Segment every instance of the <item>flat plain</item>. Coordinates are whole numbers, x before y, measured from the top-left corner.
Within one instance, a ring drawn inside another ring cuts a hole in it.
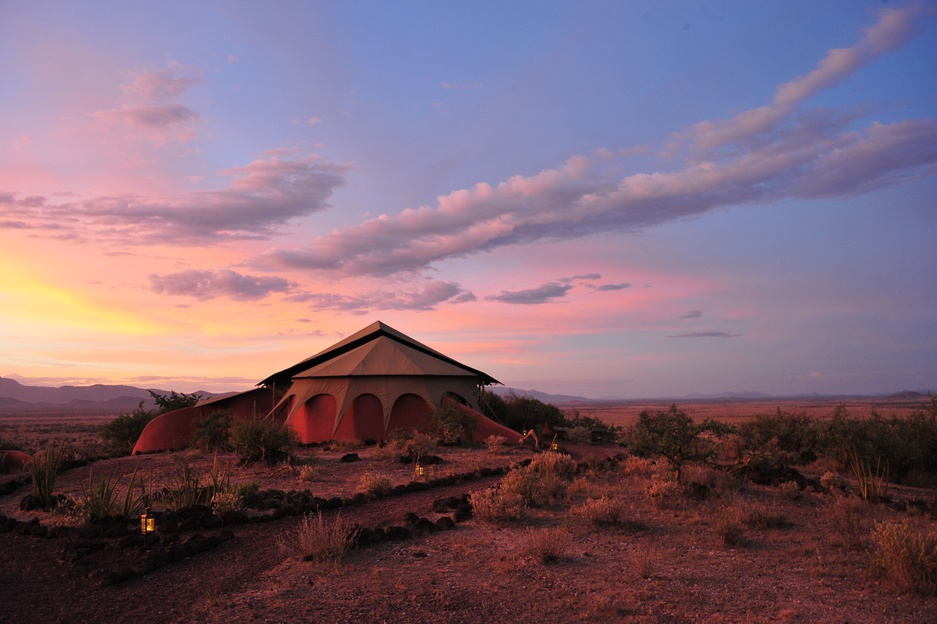
[[[474,516],[447,530],[353,549],[340,559],[304,561],[295,544],[302,517],[289,514],[263,522],[181,532],[181,540],[230,532],[216,547],[113,583],[106,570],[132,569],[145,552],[109,538],[87,539],[93,552],[78,562],[65,556],[73,539],[38,537],[22,529],[0,534],[0,621],[107,622],[147,619],[163,622],[515,622],[918,622],[937,621],[937,598],[901,590],[870,567],[869,536],[878,523],[912,523],[925,531],[937,531],[937,491],[892,485],[888,503],[861,501],[854,477],[841,472],[842,489],[754,483],[728,470],[700,464],[686,467],[684,488],[662,487],[663,463],[624,457],[622,446],[561,444],[579,466],[553,482],[552,493],[517,520],[495,523]],[[235,456],[194,451],[110,458],[65,470],[57,479],[55,491],[74,499],[102,474],[127,482],[135,469],[160,486],[171,487],[179,457],[206,480],[214,464],[224,466],[233,484],[283,492],[308,490],[317,497],[351,499],[377,476],[398,487],[415,480],[413,468],[376,446],[298,448],[292,466],[239,466]],[[323,513],[323,519],[386,529],[404,524],[408,512],[436,523],[452,511],[439,511],[438,500],[486,491],[504,478],[491,469],[518,465],[543,453],[509,442],[502,448],[436,448],[441,461],[427,478],[453,477],[447,485],[379,497],[360,497],[357,503]],[[678,403],[697,421],[710,417],[732,422],[777,411],[826,418],[843,401],[851,415],[903,415],[922,406],[921,402],[830,400],[824,401],[703,401]],[[66,438],[78,453],[97,451],[96,431],[109,417],[7,414],[0,417],[0,437],[32,450]],[[628,426],[644,408],[665,410],[671,402],[565,405],[561,406]],[[0,498],[0,513],[21,523],[66,524],[68,519],[53,511],[20,511],[19,502],[31,490],[24,484]],[[830,466],[799,467],[803,478],[815,483]],[[316,466],[314,476],[303,476],[302,466]],[[21,474],[0,475],[0,483],[20,478]],[[341,461],[351,451],[359,461]],[[595,511],[608,504],[613,513]]]

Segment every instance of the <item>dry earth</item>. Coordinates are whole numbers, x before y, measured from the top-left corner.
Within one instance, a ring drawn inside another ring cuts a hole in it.
[[[0,533],[0,622],[115,622],[147,619],[158,622],[607,622],[937,622],[937,599],[902,593],[870,571],[864,550],[849,550],[846,537],[834,527],[836,515],[849,497],[747,484],[705,467],[692,468],[687,477],[713,487],[708,496],[699,498],[683,492],[661,497],[648,496],[654,482],[652,467],[611,470],[585,469],[567,484],[566,494],[520,521],[501,526],[470,519],[451,530],[401,542],[388,542],[352,552],[339,564],[302,561],[286,544],[297,529],[298,518],[232,527],[234,538],[211,550],[121,583],[104,586],[87,570],[61,560],[66,540]],[[310,489],[317,497],[350,496],[360,490],[362,473],[382,474],[398,485],[413,479],[412,467],[376,457],[376,447],[357,449],[362,461],[341,463],[342,450],[302,449],[297,463],[318,459],[319,478],[302,482],[290,470],[233,466],[233,456],[220,456],[221,463],[230,463],[234,481],[287,490]],[[432,501],[488,487],[499,477],[466,480],[448,487],[384,498],[341,510],[342,518],[366,526],[400,525],[407,511],[436,520]],[[128,474],[137,468],[159,483],[171,475],[172,457],[161,454],[105,460],[63,472],[54,491],[75,497],[90,475]],[[931,512],[897,511],[883,505],[864,503],[855,506],[864,536],[876,521],[910,518],[934,530],[935,491],[892,488],[894,499],[926,501]],[[485,449],[463,450],[443,449],[434,477],[515,463],[532,455],[526,448],[491,455]],[[625,521],[612,526],[597,526],[583,512],[587,500],[607,496],[621,504]],[[19,501],[29,490],[25,487],[0,498],[0,513],[22,520],[38,517],[46,525],[64,521],[48,512],[19,512]],[[616,454],[618,447],[566,447],[580,459]],[[739,538],[726,546],[722,540],[726,518],[742,519]],[[188,463],[203,473],[209,471],[213,456],[186,452]],[[38,435],[56,437],[57,427],[34,419],[27,422]],[[0,438],[17,439],[20,424],[2,420]],[[557,561],[543,563],[544,548],[566,545]],[[136,552],[104,550],[101,566]],[[764,526],[743,521],[758,515],[776,519]],[[73,431],[76,442],[88,432]],[[0,475],[1,482],[17,475]]]

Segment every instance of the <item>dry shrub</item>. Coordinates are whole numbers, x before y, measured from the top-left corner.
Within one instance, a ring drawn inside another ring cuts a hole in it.
[[[524,542],[522,546],[522,555],[535,559],[544,564],[556,563],[562,559],[572,542],[572,538],[569,532],[563,528],[547,528],[545,529],[527,529]]]
[[[607,496],[601,496],[603,497],[588,499],[574,512],[581,516],[597,527],[620,526],[626,522],[627,510],[622,500],[617,499],[613,499]]]
[[[591,497],[595,491],[600,489],[586,477],[578,477],[569,484],[566,490],[567,502],[575,500],[585,499]]]
[[[501,488],[493,487],[478,491],[471,495],[471,500],[473,515],[480,520],[496,524],[504,524],[508,522],[519,520],[523,518],[526,507],[523,497],[515,493],[504,492]]]
[[[781,496],[786,500],[795,501],[801,499],[803,495],[800,487],[798,483],[794,481],[787,481],[778,485]]]
[[[397,461],[401,452],[400,448],[394,443],[378,446],[373,451],[371,457],[373,460],[380,461]]]
[[[220,516],[227,512],[238,511],[242,508],[242,500],[239,494],[235,491],[221,491],[216,493],[212,496],[211,503],[212,510],[214,514]]]
[[[827,509],[826,516],[835,533],[843,541],[843,546],[852,551],[859,551],[864,548],[866,531],[864,518],[865,504],[856,498],[837,497]]]
[[[564,477],[569,477],[573,475],[577,472],[578,466],[575,460],[571,457],[562,453],[549,451],[533,457],[529,469],[536,472],[544,474],[553,474]]]
[[[378,496],[383,495],[393,490],[392,482],[385,476],[371,472],[366,472],[362,474],[359,483],[359,490],[371,496]]]
[[[896,523],[887,522],[877,523],[870,535],[871,547],[870,562],[874,570],[880,574],[901,591],[929,596],[937,595],[937,533],[922,525],[906,519]]]
[[[320,468],[317,461],[315,462],[306,464],[301,466],[299,471],[298,478],[299,482],[308,482],[316,480],[318,477],[320,472]]]
[[[655,561],[651,552],[648,548],[642,547],[637,547],[630,551],[630,558],[633,569],[638,576],[643,579],[649,579],[653,574],[655,570]]]
[[[741,544],[744,533],[743,526],[745,518],[744,510],[737,500],[730,503],[722,505],[716,508],[710,521],[711,533],[717,546],[729,547]]]
[[[720,461],[729,462],[737,462],[743,456],[745,441],[739,434],[732,433],[716,441],[714,448],[714,457]]]
[[[761,503],[753,503],[746,506],[742,505],[742,517],[748,527],[758,529],[771,529],[786,528],[792,525],[786,515],[774,508]]]
[[[821,476],[820,481],[821,486],[832,492],[841,491],[845,484],[844,478],[840,473],[832,471],[827,471]]]
[[[360,449],[364,446],[364,442],[360,439],[355,438],[353,439],[336,439],[329,442],[329,448],[334,451],[341,452],[348,452]]]
[[[435,440],[430,436],[421,432],[414,432],[412,436],[402,444],[402,453],[409,453],[417,457],[424,457],[435,453],[437,449]]]
[[[496,454],[504,452],[506,443],[506,439],[504,436],[496,435],[490,435],[484,440],[488,451],[491,454]]]
[[[716,470],[710,467],[700,463],[688,463],[684,465],[682,473],[682,480],[686,483],[698,483],[706,486],[709,488],[715,488],[716,482]]]
[[[579,427],[574,427],[567,432],[567,439],[571,442],[579,444],[592,444],[593,441],[592,436],[592,427],[578,426]]]
[[[646,495],[657,507],[664,507],[672,500],[682,493],[682,488],[676,478],[676,474],[671,471],[660,471],[654,473],[651,478],[651,482],[645,490]]]
[[[304,561],[318,561],[339,563],[346,553],[352,549],[358,532],[355,526],[341,518],[340,513],[330,522],[325,521],[321,512],[316,515],[306,514],[294,533],[290,534],[280,546],[288,553],[296,553]]]
[[[528,467],[513,469],[502,480],[500,487],[506,496],[519,496],[525,504],[534,507],[543,507],[564,496],[566,491],[566,482],[555,472],[546,471],[538,472],[531,463]]]
[[[621,465],[621,470],[624,475],[633,475],[648,476],[652,474],[654,470],[654,463],[651,459],[647,458],[629,455]]]

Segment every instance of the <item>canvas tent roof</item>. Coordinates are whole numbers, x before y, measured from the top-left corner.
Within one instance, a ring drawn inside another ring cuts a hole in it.
[[[473,373],[461,367],[454,365],[384,336],[380,336],[367,343],[294,375],[294,379],[322,377],[381,376],[399,375],[408,376],[424,376],[477,377]]]
[[[330,347],[261,381],[259,385],[267,386],[271,385],[284,386],[297,377],[401,374],[408,375],[420,374],[425,375],[470,376],[476,377],[482,385],[499,384],[497,380],[483,372],[465,365],[405,335],[380,321],[377,321]],[[368,354],[382,356],[365,358]]]

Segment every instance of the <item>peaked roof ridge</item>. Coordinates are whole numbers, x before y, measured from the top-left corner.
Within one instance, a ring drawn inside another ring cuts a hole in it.
[[[465,365],[406,335],[381,321],[377,320],[364,328],[322,351],[300,362],[278,372],[261,381],[258,385],[265,385],[288,383],[298,374],[383,336],[459,367],[481,378],[484,384],[501,383],[492,377],[478,370]]]

